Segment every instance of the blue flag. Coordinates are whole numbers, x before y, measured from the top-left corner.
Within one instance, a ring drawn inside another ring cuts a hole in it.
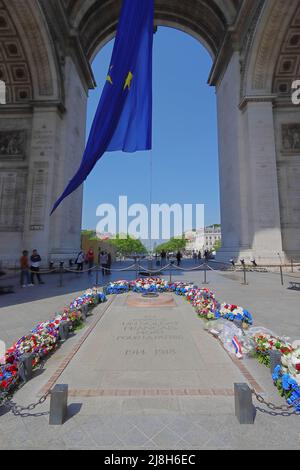
[[[111,61],[106,81],[93,123],[81,164],[77,172],[53,207],[51,214],[64,199],[74,191],[83,183],[94,167],[96,163],[106,151],[113,151],[120,150],[126,152],[132,152],[151,149],[152,143],[152,61],[154,17],[154,0],[123,0],[123,5],[119,22]]]

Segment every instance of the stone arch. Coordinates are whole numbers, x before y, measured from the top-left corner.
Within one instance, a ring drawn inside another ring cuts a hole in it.
[[[299,0],[291,0],[287,2],[284,0],[267,0],[263,7],[253,32],[248,55],[245,60],[245,71],[244,80],[242,86],[242,93],[244,96],[259,95],[269,95],[276,91],[273,86],[274,80],[274,75],[283,43],[287,33],[290,29],[291,23],[299,8]]]
[[[59,80],[58,68],[54,49],[43,13],[37,1],[33,0],[29,2],[20,2],[17,0],[3,0],[0,4],[0,12],[3,21],[7,20],[8,30],[3,22],[3,28],[0,27],[0,37],[2,44],[5,44],[8,33],[11,38],[11,42],[15,47],[15,54],[6,55],[8,67],[12,70],[18,62],[18,57],[20,57],[22,66],[24,69],[24,85],[22,89],[22,77],[20,77],[21,86],[18,82],[18,76],[14,77],[12,72],[8,73],[13,80],[12,86],[13,90],[12,95],[12,101],[22,102],[48,100],[59,100],[61,97],[61,80]],[[20,93],[25,93],[25,84],[26,82],[28,93],[20,96]],[[19,94],[15,90],[21,90]]]
[[[238,6],[237,2],[233,0],[191,0],[188,2],[169,0],[156,0],[155,5],[155,24],[173,27],[188,33],[197,39],[206,47],[213,59],[215,59],[224,39],[228,25],[232,23],[236,15]],[[121,6],[121,0],[87,0],[84,2],[78,0],[67,1],[67,13],[73,25],[78,31],[86,55],[90,61],[94,58],[98,51],[114,36]]]

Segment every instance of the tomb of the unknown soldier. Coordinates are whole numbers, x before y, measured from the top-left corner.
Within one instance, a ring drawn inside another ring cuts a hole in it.
[[[98,451],[100,464],[129,466],[200,465],[203,451],[300,450],[300,0],[0,0],[0,451]]]

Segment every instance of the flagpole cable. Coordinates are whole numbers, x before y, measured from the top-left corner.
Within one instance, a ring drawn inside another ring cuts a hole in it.
[[[150,198],[149,202],[150,216],[150,244],[151,260],[152,258],[152,213],[151,213],[153,194],[153,150],[151,147],[150,154],[150,195],[149,193]]]

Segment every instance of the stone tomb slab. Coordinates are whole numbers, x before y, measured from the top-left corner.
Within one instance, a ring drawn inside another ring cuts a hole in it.
[[[134,293],[117,296],[101,320],[92,331],[59,378],[59,383],[68,383],[71,394],[81,396],[96,396],[191,395],[207,395],[216,394],[228,396],[232,393],[234,382],[246,382],[245,376],[216,340],[203,330],[203,322],[198,319],[192,306],[181,297],[175,297],[175,307],[151,308],[137,308],[128,306],[128,300]]]

